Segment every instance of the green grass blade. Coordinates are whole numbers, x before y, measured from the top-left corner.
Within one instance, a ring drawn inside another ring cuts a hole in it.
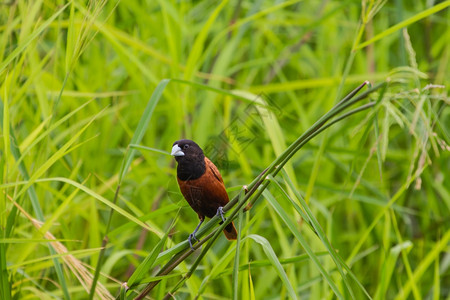
[[[157,276],[147,277],[141,280],[141,283],[148,283],[158,281],[160,281],[164,279],[168,279],[181,276],[184,273],[172,273],[174,274],[170,274],[161,276]]]
[[[438,260],[441,253],[447,247],[450,240],[450,230],[447,230],[444,235],[440,240],[435,243],[431,250],[415,269],[412,280],[408,281],[401,287],[399,292],[394,299],[398,300],[403,299],[409,299],[408,297],[413,285],[415,285],[419,279],[423,276],[425,272],[433,262],[433,261]]]
[[[439,259],[438,257],[435,261],[434,268],[434,272],[433,277],[434,275],[433,292],[433,300],[438,300],[439,298],[441,288],[440,287],[440,279],[441,277],[439,273]]]
[[[313,228],[318,237],[319,237],[329,253],[342,277],[345,283],[347,288],[352,296],[354,295],[347,277],[344,272],[343,267],[349,273],[369,299],[371,298],[367,291],[364,288],[357,278],[346,264],[342,260],[334,248],[329,241],[325,233],[319,223],[310,209],[306,202],[300,194],[295,188],[292,181],[284,170],[282,170],[284,176],[285,182],[290,186],[301,205],[301,209],[296,202],[291,199],[277,181],[272,178],[272,180],[276,185],[280,189],[298,212],[305,211],[307,216],[307,219]]]
[[[134,144],[130,144],[129,147],[135,149],[139,149],[143,150],[150,151],[166,155],[170,155],[170,152],[159,149],[148,147],[140,145]]]
[[[286,273],[283,268],[276,254],[271,246],[269,241],[265,238],[259,235],[252,234],[247,236],[247,238],[250,238],[256,242],[261,245],[268,259],[277,272],[278,275],[288,291],[289,295],[291,299],[297,299],[297,295],[288,278]]]
[[[363,233],[347,259],[347,264],[351,264],[352,261],[359,251],[369,236],[369,235],[386,212],[403,194],[414,180],[418,177],[423,170],[424,169],[416,171],[408,181],[403,184],[392,197],[387,204],[383,207],[381,209],[371,223]]]
[[[60,259],[66,256],[83,257],[88,257],[100,251],[100,248],[89,248],[91,249],[72,250],[74,251],[59,253],[52,255],[43,256],[36,259],[27,260],[17,264],[11,265],[8,266],[8,269],[18,271],[20,271],[21,267],[27,266],[28,265],[32,266],[36,264],[36,263],[40,263],[56,258]],[[59,241],[57,240],[46,240],[47,242],[52,241]],[[71,242],[75,242],[77,241],[73,241]]]
[[[286,212],[276,200],[271,193],[267,189],[263,193],[264,197],[268,200],[268,202],[275,210],[291,232],[307,253],[322,275],[327,283],[331,288],[335,294],[339,299],[344,299],[342,295],[337,287],[333,281],[330,274],[323,268],[322,264],[316,254],[312,250],[297,228],[296,224],[291,219]]]
[[[45,163],[38,168],[28,180],[28,181],[20,191],[18,192],[17,197],[18,197],[30,188],[39,177],[43,174],[56,162],[65,155],[70,148],[78,139],[81,135],[92,123],[99,116],[103,113],[101,112],[95,116],[79,131],[75,134],[61,147],[49,158],[45,162]],[[43,221],[44,217],[41,209],[39,204],[36,199],[31,201],[39,220]]]
[[[130,288],[134,286],[135,285],[139,284],[144,277],[149,271],[150,269],[154,264],[158,255],[161,251],[164,246],[170,231],[173,226],[171,226],[166,232],[164,236],[162,238],[140,265],[136,268],[135,272],[131,275],[127,282],[127,283]]]
[[[9,274],[7,268],[7,262],[6,255],[7,245],[3,243],[0,243],[0,295],[1,299],[7,300],[11,299],[11,292],[9,278]]]
[[[259,268],[269,266],[272,264],[269,260],[256,260],[248,263],[242,264],[239,267],[239,271],[242,271],[247,270],[250,268]],[[282,265],[308,261],[310,257],[306,254],[302,254],[294,257],[284,258],[279,259],[279,260]],[[217,277],[220,277],[231,274],[234,270],[234,265],[233,268],[229,268],[225,269],[217,274]],[[327,251],[322,251],[324,252],[316,252],[317,257],[323,256],[327,256],[329,255]],[[243,241],[247,239],[247,237],[246,237],[241,240]]]
[[[14,172],[17,167],[23,175],[24,171],[26,173],[25,166],[22,161],[38,143],[53,133],[58,128],[61,126],[90,103],[94,100],[89,100],[68,113],[63,117],[54,123],[46,130],[42,133],[37,136],[24,150],[24,151],[16,155],[20,158],[16,160],[16,162],[11,171]],[[44,121],[47,122],[48,118]],[[19,148],[16,149],[19,150]]]
[[[234,261],[232,277],[233,281],[232,283],[233,295],[233,299],[235,300],[239,299],[238,289],[239,283],[239,264],[241,252],[240,245],[241,247],[241,233],[243,222],[243,213],[241,210],[238,214],[238,222],[235,224],[237,228],[237,237],[236,246],[235,257]],[[240,193],[239,198],[240,196],[240,202],[244,194],[244,190],[241,190]]]
[[[0,293],[1,299],[7,300],[11,299],[11,292],[9,279],[9,275],[7,269],[7,258],[6,260],[7,245],[2,243],[0,246],[0,283],[1,289]],[[4,152],[3,154],[5,158],[9,158],[10,140],[10,126],[9,117],[8,100],[6,100],[4,106],[0,97],[0,105],[1,113],[0,117],[2,124],[2,131],[4,147]],[[3,230],[0,232],[0,236],[2,240],[6,238],[9,234],[9,230]],[[6,223],[2,213],[0,224],[3,227],[5,227]],[[3,168],[6,167],[6,160],[2,160],[2,167],[0,171],[2,172],[2,179],[3,177]],[[3,212],[6,210],[3,203],[6,200],[3,196],[1,200],[2,202],[1,207]],[[14,209],[11,213],[15,213]]]
[[[354,48],[353,51],[359,50],[377,41],[382,39],[400,29],[408,26],[419,21],[446,8],[450,5],[450,0],[445,0],[447,1],[442,2],[417,14],[397,24],[378,34],[369,40],[365,42],[361,43]]]
[[[170,81],[169,79],[164,79],[158,84],[149,100],[140,120],[132,138],[130,144],[139,144],[143,137],[146,131],[148,126],[154,110],[160,99],[165,88]],[[124,158],[119,175],[119,186],[122,181],[130,166],[134,156],[136,150],[133,148],[129,148]]]
[[[381,274],[381,278],[380,283],[373,299],[378,299],[382,300],[387,298],[386,292],[388,287],[392,280],[392,275],[397,263],[398,258],[402,250],[411,248],[413,244],[409,241],[403,243],[395,246],[390,249],[388,257],[385,261],[382,268]]]
[[[222,0],[220,4],[218,5],[210,15],[205,23],[202,27],[202,29],[199,34],[198,34],[192,47],[189,54],[186,65],[186,68],[184,72],[184,79],[190,80],[192,76],[198,67],[197,65],[200,57],[203,52],[204,48],[204,44],[209,32],[220,12],[225,7],[229,0]]]
[[[145,229],[155,233],[161,238],[164,236],[164,233],[156,228],[157,227],[150,226],[144,223],[123,209],[87,187],[77,182],[67,178],[61,177],[55,177],[53,178],[45,178],[37,179],[36,182],[53,182],[51,181],[60,182],[64,182],[69,184],[81,190],[95,199],[101,202],[109,207],[132,222],[140,226]],[[14,184],[27,184],[27,182],[17,182]],[[9,184],[7,185],[1,185],[0,187],[7,187],[13,184]]]

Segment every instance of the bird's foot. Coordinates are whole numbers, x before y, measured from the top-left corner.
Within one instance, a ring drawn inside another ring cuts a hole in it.
[[[200,241],[195,235],[195,233],[191,233],[188,238],[188,240],[190,247],[194,252],[196,250],[194,249],[192,240],[200,242]]]
[[[217,211],[217,214],[215,214],[221,217],[223,222],[225,222],[224,211],[222,206],[220,206]]]

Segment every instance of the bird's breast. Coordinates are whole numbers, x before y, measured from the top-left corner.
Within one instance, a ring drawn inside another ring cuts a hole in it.
[[[218,181],[216,177],[212,173],[207,171],[204,175],[196,179],[184,181],[178,178],[178,184],[183,195],[192,208],[201,216],[213,217],[216,213],[219,206],[223,206],[227,204],[229,200],[228,195],[222,182]]]

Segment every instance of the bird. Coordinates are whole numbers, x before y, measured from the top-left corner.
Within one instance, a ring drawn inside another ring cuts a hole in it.
[[[195,235],[206,217],[211,218],[217,215],[221,217],[223,222],[225,222],[223,207],[230,201],[221,175],[217,167],[205,156],[203,151],[198,144],[191,140],[185,139],[181,139],[173,143],[171,154],[177,162],[177,181],[181,192],[191,207],[197,214],[200,221],[196,228],[189,236],[188,241],[191,249],[194,250],[193,245],[193,240],[200,241]],[[228,240],[235,240],[237,237],[237,230],[232,222],[225,227],[223,232]]]

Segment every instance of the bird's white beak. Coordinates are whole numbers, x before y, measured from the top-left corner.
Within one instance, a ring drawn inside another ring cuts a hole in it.
[[[173,146],[171,153],[172,156],[184,156],[185,154],[182,150],[178,145],[179,144],[177,144]]]

